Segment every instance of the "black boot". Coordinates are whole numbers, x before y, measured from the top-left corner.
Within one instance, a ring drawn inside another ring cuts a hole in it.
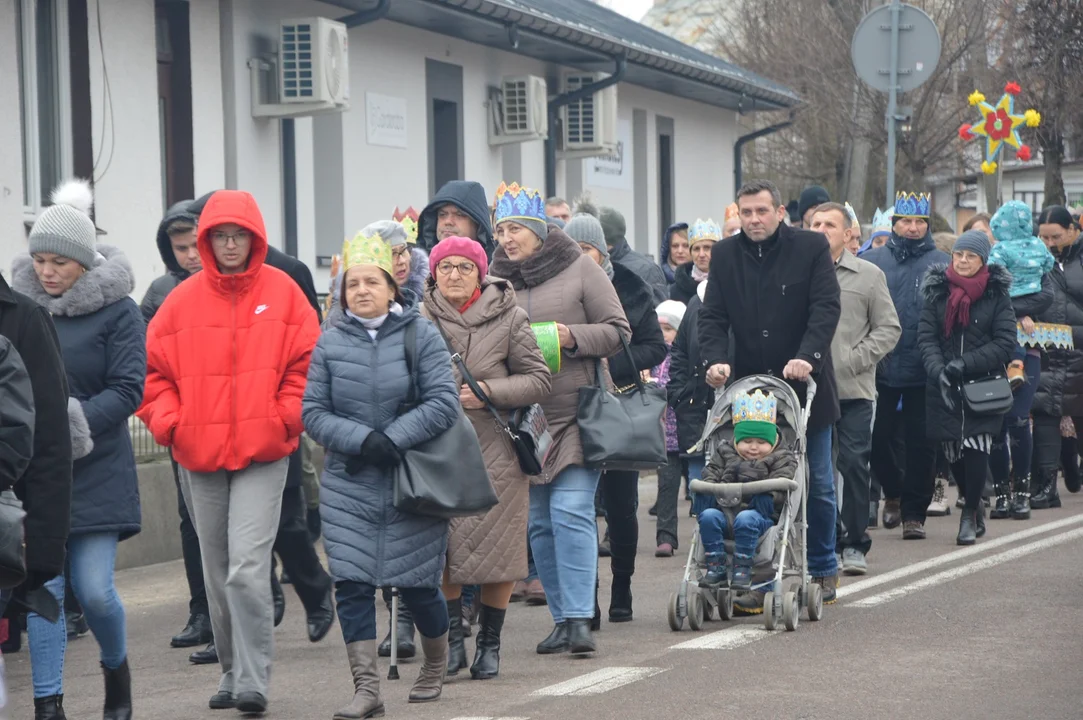
[[[463,669],[467,668],[468,664],[462,629],[462,612],[461,597],[447,601],[447,610],[449,618],[447,675],[453,676]]]
[[[131,691],[131,679],[127,657],[117,669],[109,669],[103,664],[102,666],[105,684],[105,695],[103,720],[131,720],[132,714]]]
[[[594,614],[590,622],[590,627],[591,631],[596,632],[600,630],[601,624],[601,617],[600,606],[598,601],[599,583],[600,582],[596,577],[595,593]]]
[[[1010,512],[1013,519],[1022,520],[1029,519],[1031,515],[1030,496],[1030,475],[1026,474],[1020,478],[1016,478],[1012,492]]]
[[[33,699],[35,710],[34,720],[66,720],[66,718],[62,704],[63,700],[63,694]]]
[[[1011,481],[995,482],[994,489],[995,499],[989,515],[990,519],[1005,519],[1009,517],[1011,505],[1010,499],[1011,495]]]
[[[1057,468],[1043,468],[1041,473],[1039,484],[1031,498],[1031,508],[1036,510],[1041,509],[1057,508],[1061,507],[1061,502],[1058,491],[1057,484]]]
[[[980,539],[982,537],[986,534],[985,509],[984,505],[980,505],[976,513],[975,519],[976,525],[975,536]]]
[[[482,604],[480,612],[479,625],[476,641],[476,653],[475,658],[470,668],[471,678],[480,680],[495,678],[499,673],[501,636],[506,610],[493,608]]]
[[[271,585],[274,613],[274,627],[278,627],[281,623],[284,617],[286,602],[282,588],[276,573],[272,572],[271,581]]]
[[[397,659],[409,659],[414,657],[416,653],[415,636],[415,629],[412,615],[407,606],[400,599],[397,616]],[[378,648],[378,656],[383,657],[391,657],[391,632],[389,627],[388,634]],[[389,599],[386,603],[389,613],[391,608],[391,603]]]
[[[568,635],[567,622],[561,622],[556,624],[548,637],[537,645],[536,650],[537,654],[560,654],[568,651]]]
[[[1074,438],[1062,438],[1061,457],[1061,463],[1063,470],[1066,489],[1073,494],[1079,492],[1083,484],[1083,477],[1081,477],[1078,452],[1077,447],[1077,440]]]
[[[595,652],[596,646],[590,630],[590,619],[572,619],[565,622],[567,626],[568,648],[569,652],[573,654],[582,654]]]
[[[624,575],[614,575],[611,590],[611,601],[609,609],[609,622],[614,623],[628,622],[633,619],[632,602],[632,594],[630,588],[631,577]]]
[[[973,545],[976,541],[976,518],[977,510],[964,507],[961,512],[960,519],[960,525],[957,540],[957,545]]]

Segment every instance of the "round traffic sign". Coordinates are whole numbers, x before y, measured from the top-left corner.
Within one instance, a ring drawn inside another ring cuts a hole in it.
[[[902,3],[899,7],[898,65],[897,88],[903,92],[913,90],[928,80],[939,61],[941,48],[940,35],[935,23],[922,9]],[[852,40],[851,53],[855,71],[861,79],[875,89],[884,92],[890,91],[892,6],[888,4],[872,10],[861,21]]]

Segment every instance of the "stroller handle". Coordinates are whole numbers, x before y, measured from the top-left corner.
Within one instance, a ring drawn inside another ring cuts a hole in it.
[[[689,491],[717,496],[733,493],[739,486],[742,499],[770,492],[789,492],[796,491],[799,486],[797,480],[785,478],[770,478],[767,479],[742,483],[713,483],[700,480],[690,480]]]

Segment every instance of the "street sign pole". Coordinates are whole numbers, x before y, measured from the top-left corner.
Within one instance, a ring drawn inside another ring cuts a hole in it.
[[[888,139],[887,156],[886,187],[886,207],[893,207],[895,200],[896,134],[897,124],[897,102],[899,59],[899,31],[901,8],[900,0],[893,0],[890,11],[891,20],[890,57],[888,100],[888,106],[885,120]]]

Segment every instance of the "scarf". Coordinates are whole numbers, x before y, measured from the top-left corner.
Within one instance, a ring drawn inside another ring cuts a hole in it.
[[[985,292],[989,278],[988,266],[983,266],[975,276],[968,278],[962,277],[955,272],[953,267],[949,265],[946,270],[946,275],[950,288],[946,309],[944,325],[944,331],[945,337],[950,337],[955,328],[965,329],[970,324],[970,310],[972,303],[981,297]]]
[[[887,245],[892,255],[898,263],[903,263],[913,257],[918,257],[936,248],[931,241],[931,237],[928,233],[923,238],[916,240],[912,240],[892,233]]]
[[[700,271],[697,266],[693,265],[691,272],[691,277],[695,280],[697,284],[707,279],[708,277],[708,273]]]
[[[389,312],[375,318],[363,318],[355,314],[351,310],[346,309],[346,315],[360,323],[366,330],[372,339],[375,339],[380,328],[391,314],[400,315],[403,310],[402,306],[397,302],[393,302],[389,308]]]
[[[520,261],[513,261],[508,258],[502,247],[497,248],[490,266],[490,274],[509,281],[515,290],[519,291],[541,285],[578,261],[583,254],[580,246],[563,232],[554,226],[542,246],[532,255]]]
[[[481,288],[477,287],[471,296],[466,302],[465,304],[458,309],[459,313],[462,314],[466,312],[481,296]]]

